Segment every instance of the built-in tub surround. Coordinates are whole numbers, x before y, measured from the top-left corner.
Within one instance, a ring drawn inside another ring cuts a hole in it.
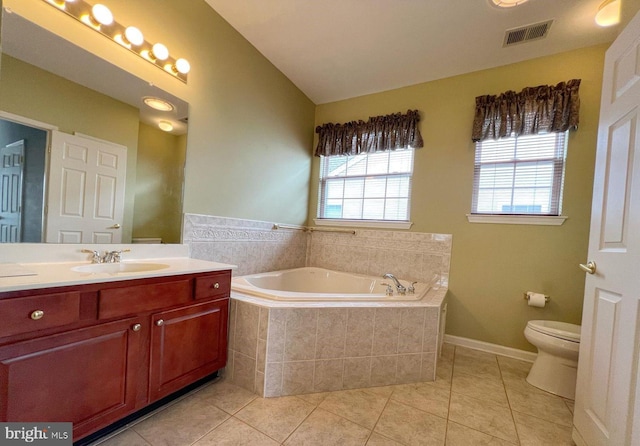
[[[274,291],[269,299],[269,289],[263,289],[251,296],[245,277],[234,278],[243,291],[232,291],[229,332],[229,361],[225,373],[235,383],[266,397],[272,397],[434,380],[439,346],[444,334],[445,319],[442,314],[447,289],[436,282],[430,284],[416,283],[416,298],[396,295],[388,297],[383,293],[374,293],[368,299],[361,293],[350,295],[346,294],[340,299],[333,293],[325,293],[324,298],[317,293],[302,293],[287,292],[284,301],[281,291]],[[239,287],[232,282],[232,289]],[[315,295],[312,301],[309,294]]]

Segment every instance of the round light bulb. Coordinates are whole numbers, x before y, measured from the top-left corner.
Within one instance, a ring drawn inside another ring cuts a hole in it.
[[[127,41],[133,45],[138,46],[142,45],[144,42],[144,37],[142,33],[138,28],[132,26],[128,26],[125,30],[124,34]]]
[[[177,59],[174,66],[176,71],[182,74],[186,74],[189,73],[190,69],[190,64],[187,60],[183,58],[179,58],[178,61]]]
[[[170,122],[166,121],[161,121],[158,123],[158,127],[162,130],[166,132],[169,132],[173,130],[173,126]]]
[[[152,50],[152,54],[153,58],[160,60],[164,60],[168,58],[169,56],[169,52],[166,46],[160,43],[157,43],[153,45]]]
[[[99,24],[107,26],[111,25],[113,23],[114,19],[113,15],[109,9],[105,6],[101,4],[97,4],[92,7],[91,11],[91,15],[94,20]]]

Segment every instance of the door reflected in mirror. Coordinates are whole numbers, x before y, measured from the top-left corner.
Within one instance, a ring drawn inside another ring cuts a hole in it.
[[[2,58],[0,70],[0,147],[6,166],[1,170],[0,197],[11,206],[4,206],[0,215],[0,242],[115,243],[146,242],[179,243],[181,238],[182,198],[186,149],[188,103],[138,78],[37,26],[14,13],[8,14],[3,9],[2,24]],[[92,156],[92,174],[73,163],[60,169],[57,160],[89,161],[90,153],[79,143],[52,145],[54,133],[65,138],[82,138],[121,147],[124,155],[118,162],[113,154],[103,150]],[[172,105],[172,110],[158,111],[144,104],[145,98],[157,98]],[[62,214],[76,226],[51,226]],[[159,121],[169,121],[174,128],[170,133],[158,129]],[[124,189],[117,187],[119,171]],[[115,168],[111,173],[104,170],[109,166]]]

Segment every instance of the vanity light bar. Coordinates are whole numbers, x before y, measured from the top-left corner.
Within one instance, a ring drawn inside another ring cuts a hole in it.
[[[103,35],[174,77],[186,83],[188,74],[191,68],[189,62],[183,58],[175,58],[171,56],[166,46],[161,43],[153,44],[145,40],[143,34],[138,28],[131,26],[124,26],[115,20],[110,10],[103,4],[92,5],[83,0],[42,0]]]

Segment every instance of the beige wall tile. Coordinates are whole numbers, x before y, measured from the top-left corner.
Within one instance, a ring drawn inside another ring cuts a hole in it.
[[[361,358],[344,358],[343,388],[348,389],[363,388],[371,386],[371,357],[363,357]]]
[[[272,362],[282,362],[284,358],[285,334],[287,309],[269,309],[269,319],[267,339],[267,361]]]
[[[450,383],[452,371],[452,364],[446,360],[442,361],[441,365],[439,360],[437,365],[440,375],[437,375],[436,370],[436,352],[430,353],[422,353],[422,360],[420,381],[428,382],[436,380],[436,376],[445,381]]]
[[[313,388],[313,392],[323,392],[339,390],[343,389],[343,377],[344,359],[333,359],[329,360],[316,360],[315,364]]]
[[[260,307],[259,312],[259,316],[258,339],[267,341],[267,335],[269,319],[269,308]]]
[[[423,343],[423,336],[425,313],[425,308],[404,308],[400,310],[400,322],[398,346],[398,353],[417,353],[422,351]]]
[[[282,395],[283,366],[283,363],[267,363],[265,374],[265,386],[264,397],[274,397]]]
[[[315,359],[315,353],[317,326],[317,319],[318,309],[296,309],[289,309],[286,314],[286,327],[284,357],[284,361]]]
[[[239,352],[234,352],[234,360],[232,382],[237,385],[251,391],[254,391],[255,387],[256,360],[245,355]]]
[[[257,348],[256,367],[258,371],[264,373],[266,361],[266,356],[267,342],[266,340],[258,339],[257,344]]]
[[[396,378],[395,382],[398,384],[416,382],[420,381],[421,375],[422,353],[414,354],[398,355],[397,363]]]
[[[371,368],[371,386],[381,386],[395,384],[397,364],[397,355],[391,355],[389,356],[380,356],[372,357]]]
[[[372,355],[383,355],[396,354],[398,347],[398,341],[400,322],[401,309],[397,308],[375,308],[374,337],[372,351]]]
[[[298,361],[296,362],[287,362],[283,363],[282,395],[294,395],[313,392],[314,361]]]
[[[318,310],[316,349],[315,359],[319,359],[340,358],[344,357],[347,314],[347,308],[322,308]]]
[[[345,357],[367,356],[371,356],[373,341],[373,337],[375,313],[375,308],[349,308],[347,318],[346,338],[345,347]]]
[[[257,338],[259,315],[260,307],[242,301],[238,301],[236,307],[236,324],[235,333],[234,350],[252,358],[256,359]]]
[[[428,307],[425,312],[425,320],[423,336],[422,352],[437,352],[438,328],[438,321],[440,313],[440,308]]]

